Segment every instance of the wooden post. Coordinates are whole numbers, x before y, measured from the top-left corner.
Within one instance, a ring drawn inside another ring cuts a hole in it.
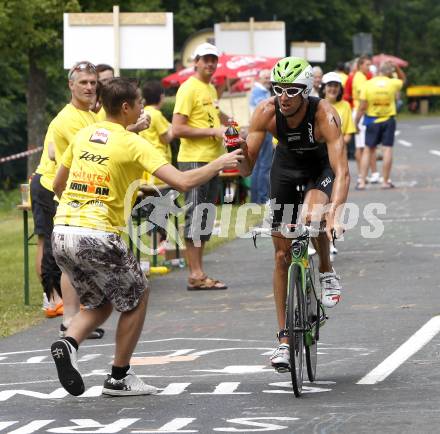
[[[119,78],[120,74],[120,28],[119,9],[119,5],[113,5],[113,23],[114,45],[114,76]]]

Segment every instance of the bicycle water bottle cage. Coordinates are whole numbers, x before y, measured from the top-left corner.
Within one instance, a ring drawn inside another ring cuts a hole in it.
[[[287,329],[283,329],[281,330],[277,333],[277,337],[280,342],[280,339],[284,338],[288,338],[289,336],[288,331]]]

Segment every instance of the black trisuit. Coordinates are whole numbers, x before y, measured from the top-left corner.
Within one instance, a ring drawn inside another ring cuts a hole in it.
[[[278,144],[275,150],[270,175],[270,195],[273,220],[272,227],[277,227],[281,222],[289,224],[296,222],[298,207],[303,202],[305,193],[311,189],[317,189],[323,191],[330,199],[334,178],[334,174],[330,166],[326,143],[316,142],[314,135],[314,128],[315,116],[320,99],[315,97],[308,97],[309,104],[303,120],[297,128],[289,128],[285,117],[281,114],[277,97],[275,101],[276,124]],[[289,208],[284,206],[290,204]]]

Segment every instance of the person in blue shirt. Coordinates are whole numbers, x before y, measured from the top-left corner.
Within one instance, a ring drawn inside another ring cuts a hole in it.
[[[251,178],[251,202],[259,204],[265,204],[269,198],[269,183],[270,169],[272,160],[273,148],[272,135],[267,133],[264,141],[260,149],[258,158],[254,167]],[[270,79],[270,70],[266,69],[260,71],[257,79],[255,82],[250,95],[250,109],[252,114],[258,104],[271,96],[270,90],[271,86]]]

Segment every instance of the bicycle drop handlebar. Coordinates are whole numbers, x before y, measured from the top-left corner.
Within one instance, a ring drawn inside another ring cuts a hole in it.
[[[297,239],[303,237],[316,237],[321,234],[326,232],[326,228],[317,228],[312,226],[300,224],[296,225],[292,224],[281,224],[279,229],[265,228],[261,227],[257,227],[252,229],[252,235],[254,240],[254,244],[256,248],[256,238],[258,235],[262,235],[266,234],[272,236],[276,236],[274,233],[281,233],[283,238],[293,239]],[[332,241],[334,245],[336,239],[336,232],[334,229],[332,232]]]

